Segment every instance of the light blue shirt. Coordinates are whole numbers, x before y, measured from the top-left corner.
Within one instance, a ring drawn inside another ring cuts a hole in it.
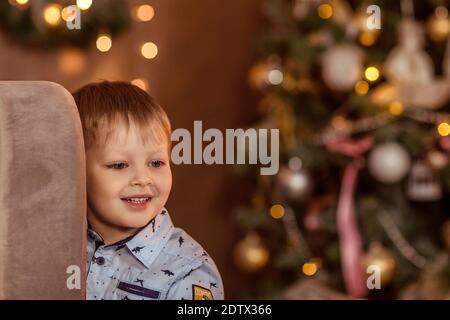
[[[174,299],[224,299],[224,292],[221,277],[214,262],[201,246],[183,230],[179,228],[175,228],[166,209],[163,209],[149,224],[133,236],[110,245],[105,246],[100,236],[93,229],[88,229],[87,254],[87,286],[86,299],[91,300],[99,300],[128,299],[133,300]]]

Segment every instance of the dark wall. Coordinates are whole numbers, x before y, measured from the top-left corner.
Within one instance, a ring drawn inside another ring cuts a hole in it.
[[[0,35],[0,80],[46,80],[58,82],[71,91],[88,82],[101,79],[118,80],[129,80],[140,77],[148,78],[149,90],[166,109],[171,119],[173,128],[185,128],[193,130],[193,120],[202,120],[204,129],[211,128],[221,129],[243,127],[251,123],[256,113],[256,99],[249,90],[246,82],[248,69],[254,60],[254,40],[260,21],[260,0],[229,1],[198,0],[194,1],[172,0],[151,1],[156,11],[155,19],[148,23],[136,23],[131,30],[114,40],[112,50],[105,55],[94,49],[77,54],[82,62],[79,69],[70,71],[61,68],[63,51],[59,50],[49,52],[25,49],[14,43],[4,35]],[[244,281],[235,268],[231,258],[232,245],[239,235],[231,216],[233,208],[244,196],[237,191],[242,182],[233,175],[230,166],[182,165],[173,167],[174,183],[168,207],[176,224],[187,231],[202,244],[215,260],[223,276],[227,298],[237,297],[242,289]],[[156,59],[149,61],[139,55],[139,44],[145,41],[153,41],[159,46],[159,53]],[[138,3],[143,1],[130,1],[130,3]]]

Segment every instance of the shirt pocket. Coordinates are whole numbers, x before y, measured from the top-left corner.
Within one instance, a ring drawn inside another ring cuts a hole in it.
[[[158,300],[163,298],[163,293],[161,290],[157,290],[152,288],[148,288],[141,286],[124,282],[119,282],[117,288],[116,292],[117,292],[119,298],[123,300]]]

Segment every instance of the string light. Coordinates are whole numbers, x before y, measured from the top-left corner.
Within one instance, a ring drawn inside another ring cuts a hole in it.
[[[348,129],[348,121],[342,116],[334,116],[331,122],[332,127],[336,129],[337,130],[344,130]]]
[[[143,44],[141,48],[141,54],[147,59],[152,59],[156,57],[158,53],[158,49],[157,45],[152,42],[147,42]]]
[[[329,4],[321,4],[318,8],[318,14],[320,18],[324,19],[328,19],[332,17],[333,13],[333,9],[331,5]]]
[[[135,10],[134,15],[136,20],[143,22],[147,22],[153,19],[155,13],[153,8],[151,5],[145,4],[147,5],[141,5],[135,8]]]
[[[15,0],[18,5],[26,5],[29,1],[30,0]]]
[[[146,80],[141,78],[138,78],[133,80],[132,79],[131,83],[136,86],[142,89],[143,90],[147,91],[148,85],[148,84]]]
[[[61,16],[61,8],[59,5],[52,3],[53,4],[48,4],[45,8],[43,12],[43,15],[45,22],[51,26],[55,26],[60,22]]]
[[[399,115],[403,113],[403,107],[402,103],[398,101],[393,101],[389,106],[389,112],[394,115]]]
[[[378,80],[380,73],[378,69],[374,66],[371,66],[366,69],[364,74],[366,79],[373,82],[374,81]]]
[[[276,204],[272,206],[270,210],[270,215],[275,219],[279,219],[283,217],[285,213],[285,210],[283,206],[279,204]]]
[[[92,4],[92,0],[77,0],[76,3],[78,7],[82,10],[86,10],[90,8]]]
[[[102,52],[106,52],[110,50],[112,46],[112,41],[110,36],[105,34],[104,35],[100,35],[97,39],[96,44],[98,50]]]
[[[447,122],[443,122],[438,125],[437,130],[439,134],[440,135],[444,137],[450,135],[450,126]]]
[[[355,85],[355,92],[360,96],[366,95],[368,93],[369,89],[369,85],[366,81],[362,80],[359,80]]]
[[[368,31],[363,31],[359,36],[359,40],[361,44],[367,47],[372,46],[375,42],[377,38],[374,32]]]
[[[302,269],[303,273],[308,276],[312,276],[315,274],[316,274],[318,267],[317,269],[317,264],[314,262],[307,262],[303,264]]]
[[[74,20],[76,16],[76,12],[69,7],[65,7],[61,12],[61,16],[64,21],[69,22]]]

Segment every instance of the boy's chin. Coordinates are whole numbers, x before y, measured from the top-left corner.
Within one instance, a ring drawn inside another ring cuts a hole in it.
[[[122,225],[126,228],[133,229],[139,229],[144,227],[149,224],[152,219],[154,218],[155,214],[146,214],[145,216],[137,217],[129,217],[123,221]]]

